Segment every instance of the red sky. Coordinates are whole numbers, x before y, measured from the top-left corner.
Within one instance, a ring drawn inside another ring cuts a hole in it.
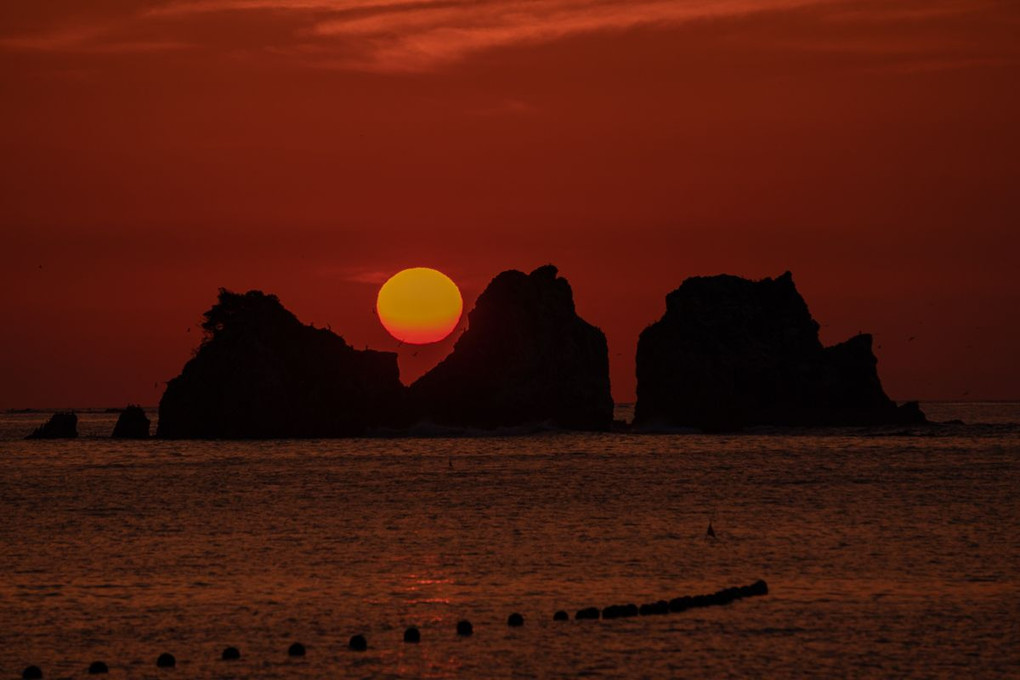
[[[467,307],[496,272],[554,263],[571,282],[580,314],[607,332],[616,400],[633,399],[636,336],[664,311],[664,296],[688,276],[728,273],[757,278],[790,270],[830,344],[861,330],[875,333],[882,380],[893,399],[1020,399],[1020,86],[1020,5],[1010,0],[797,1],[789,0],[418,0],[49,0],[0,4],[0,313],[0,408],[154,404],[199,340],[195,324],[221,287],[272,291],[304,321],[330,326],[355,346],[396,349],[373,313],[376,290],[386,276],[411,265],[440,268],[461,285]],[[400,349],[405,381],[414,378],[448,352],[453,340],[422,350]]]

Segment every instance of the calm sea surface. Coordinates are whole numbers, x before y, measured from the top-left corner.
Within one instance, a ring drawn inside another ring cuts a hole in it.
[[[20,441],[46,414],[0,415],[0,678],[16,678],[29,663],[41,666],[47,678],[83,677],[90,661],[105,660],[113,678],[550,677],[1020,677],[1020,404],[928,404],[924,410],[935,420],[961,419],[969,424],[906,429],[761,432],[736,436],[537,433],[521,436],[249,442],[116,442],[107,438],[116,416],[85,413],[76,442]],[[656,600],[749,583],[767,579],[771,595],[684,613],[595,622],[552,622],[554,610]],[[164,650],[177,655],[176,671],[158,671],[153,661]],[[413,623],[423,630],[420,646],[402,644],[402,630]],[[346,640],[357,632],[368,637],[368,652],[349,652]],[[457,638],[453,626],[462,617],[474,622],[474,637]],[[226,645],[239,646],[244,658],[231,664],[218,659]],[[285,651],[293,640],[307,645],[307,657],[291,661]],[[524,628],[508,629],[505,617],[516,610],[527,618]],[[704,538],[711,518],[719,540]]]

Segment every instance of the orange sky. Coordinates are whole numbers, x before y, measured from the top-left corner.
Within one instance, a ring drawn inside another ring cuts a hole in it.
[[[723,273],[762,278],[790,269],[830,343],[862,330],[874,332],[884,385],[894,399],[1020,399],[1020,190],[1020,4],[977,0],[835,2],[779,0],[446,0],[49,0],[0,4],[0,312],[0,408],[154,404],[198,341],[196,322],[221,287],[274,291],[302,320],[332,327],[356,347],[397,348],[373,316],[376,290],[389,274],[410,265],[440,268],[461,285],[467,310],[492,275],[553,262],[572,283],[579,312],[607,333],[615,398],[632,400],[637,333],[664,311],[664,295],[688,276]],[[405,380],[411,380],[448,352],[453,340],[426,349],[400,348]]]

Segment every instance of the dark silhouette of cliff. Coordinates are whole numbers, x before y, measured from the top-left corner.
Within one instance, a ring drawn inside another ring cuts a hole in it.
[[[218,303],[205,313],[205,339],[179,376],[169,381],[159,407],[158,437],[175,438],[297,438],[355,436],[377,427],[406,425],[406,388],[400,383],[396,354],[354,349],[332,331],[304,325],[273,296],[256,291],[239,294],[220,289]]]
[[[49,420],[44,424],[35,429],[26,439],[50,439],[75,438],[78,436],[77,427],[77,415],[73,412],[58,412],[53,414]]]
[[[666,315],[641,333],[637,354],[637,400],[634,424],[685,426],[711,430],[727,430],[753,425],[857,425],[925,422],[916,402],[899,407],[885,395],[879,379],[870,335],[861,334],[833,347],[823,347],[818,336],[818,328],[788,271],[778,278],[752,281],[729,275],[690,278],[666,297]]]
[[[547,265],[527,274],[512,269],[496,276],[478,299],[469,316],[469,329],[459,338],[452,353],[410,387],[417,414],[430,421],[444,425],[488,428],[548,422],[567,429],[608,430],[612,422],[613,404],[610,392],[607,343],[603,332],[577,316],[569,283],[557,275],[557,268]]]
[[[112,433],[112,438],[135,439],[145,439],[149,437],[150,427],[150,421],[141,407],[136,405],[128,405],[125,409],[121,411]]]

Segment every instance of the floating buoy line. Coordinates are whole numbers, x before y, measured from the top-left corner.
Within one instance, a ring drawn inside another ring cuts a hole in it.
[[[683,596],[642,604],[613,604],[602,608],[591,606],[577,610],[573,618],[578,621],[593,620],[609,620],[628,617],[672,614],[705,607],[728,605],[740,599],[766,595],[770,592],[765,580],[758,580],[754,584],[723,589],[710,594]],[[356,634],[349,639],[348,648],[355,652],[366,652],[369,647],[367,638],[362,634]],[[157,668],[172,669],[176,667],[176,657],[167,651],[157,657],[155,664]],[[467,619],[457,621],[455,629],[458,637],[468,637],[474,634],[473,624]],[[417,644],[421,643],[421,632],[416,626],[406,628],[403,637],[404,644]],[[22,680],[43,680],[43,672],[39,666],[30,665],[21,673]],[[221,660],[227,663],[241,659],[241,652],[237,647],[229,646],[222,651]],[[298,658],[307,656],[306,646],[299,642],[294,642],[287,650],[287,656]],[[109,667],[104,661],[95,661],[88,666],[87,674],[109,674]],[[507,626],[512,628],[523,627],[526,619],[521,613],[513,612],[507,619]],[[566,610],[557,610],[552,617],[553,621],[560,622],[569,621],[570,617]]]

